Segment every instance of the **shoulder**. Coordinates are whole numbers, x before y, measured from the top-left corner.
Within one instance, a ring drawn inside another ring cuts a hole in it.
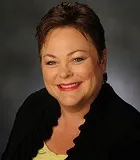
[[[114,92],[114,98],[111,100],[113,101],[112,104],[110,123],[112,128],[110,131],[115,135],[113,140],[116,144],[116,148],[111,147],[113,148],[111,149],[115,151],[114,156],[116,153],[116,157],[117,157],[121,156],[117,154],[117,149],[120,153],[120,154],[124,156],[124,159],[131,158],[133,159],[135,156],[139,156],[140,138],[140,112],[133,106],[125,101]]]
[[[108,109],[113,112],[117,114],[121,115],[126,118],[130,116],[136,118],[140,118],[140,112],[133,106],[121,98],[114,90],[109,84],[106,84],[105,88],[106,92],[105,90],[105,95],[104,95],[108,105],[109,105]]]
[[[34,127],[38,122],[38,121],[42,116],[44,112],[44,110],[46,111],[49,107],[49,106],[55,102],[55,99],[49,94],[45,88],[43,88],[29,95],[25,100],[17,112],[12,130],[8,141],[7,146],[4,153],[3,152],[3,157],[7,157],[11,156],[16,149],[17,147],[23,140]]]
[[[45,112],[51,112],[52,109],[54,109],[54,114],[55,112],[55,107],[57,103],[56,99],[55,98],[51,96],[45,88],[43,88],[29,95],[25,100],[17,112],[13,128],[14,130],[18,130],[21,134],[20,129],[25,131],[23,131],[24,133],[27,130],[29,130],[31,126],[35,125]]]
[[[44,88],[42,89],[41,89],[29,95],[24,101],[22,105],[19,109],[17,113],[20,114],[25,111],[28,110],[28,111],[30,110],[34,110],[38,108],[39,108],[39,103],[41,107],[41,103],[42,104],[46,101],[44,101],[47,96],[49,95],[46,89]]]
[[[140,114],[138,110],[137,110],[131,105],[126,102],[120,97],[118,96],[114,90],[109,84],[105,84],[102,88],[101,92],[100,92],[95,105],[92,110],[91,118],[91,120],[94,114],[97,118],[96,122],[98,119],[100,126],[100,128],[106,132],[106,135],[110,135],[111,138],[111,136],[110,134],[114,135],[114,139],[117,135],[117,137],[121,137],[125,135],[127,135],[130,137],[139,137],[138,134],[140,134]]]
[[[112,87],[109,87],[108,95],[107,98],[109,102],[107,107],[106,121],[108,124],[112,129],[116,135],[124,135],[129,137],[129,139],[131,138],[134,140],[136,138],[140,140],[140,136],[139,138],[140,132],[140,112],[134,107],[125,101],[119,96],[116,94]]]
[[[114,114],[115,115],[120,119],[126,120],[126,122],[139,122],[140,124],[140,112],[133,106],[124,100],[113,90],[112,93],[113,91],[113,95],[111,101],[110,99],[112,106],[111,105],[112,110],[112,114],[113,112]]]
[[[43,88],[31,94],[26,98],[21,106],[18,111],[16,117],[17,118],[21,117],[21,118],[26,116],[29,117],[27,116],[32,116],[32,118],[37,116],[38,115],[42,112],[45,110],[43,109],[45,109],[51,105],[54,105],[52,104],[56,103],[56,99],[51,96],[45,88]]]

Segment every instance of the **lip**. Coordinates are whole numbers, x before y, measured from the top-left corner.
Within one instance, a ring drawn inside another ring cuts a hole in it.
[[[81,82],[72,82],[74,83],[63,84],[65,83],[57,85],[58,88],[62,91],[69,91],[74,90],[78,88],[79,88],[79,87],[81,84]],[[66,86],[71,85],[76,83],[78,83],[78,85],[65,88],[62,88],[61,85]]]
[[[69,85],[77,83],[82,83],[80,82],[73,82],[69,83],[62,83],[58,85]]]

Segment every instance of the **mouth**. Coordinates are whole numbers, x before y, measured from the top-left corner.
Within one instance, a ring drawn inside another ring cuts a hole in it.
[[[58,88],[63,91],[69,91],[74,90],[78,88],[79,88],[79,87],[81,84],[81,82],[74,82],[76,83],[63,84],[57,85]]]

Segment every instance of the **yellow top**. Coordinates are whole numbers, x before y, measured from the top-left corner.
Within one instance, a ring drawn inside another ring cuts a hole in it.
[[[67,158],[67,155],[60,155],[55,153],[50,150],[49,149],[46,145],[45,143],[43,147],[44,148],[41,148],[38,152],[37,156],[32,159],[35,160],[65,160],[63,159]]]

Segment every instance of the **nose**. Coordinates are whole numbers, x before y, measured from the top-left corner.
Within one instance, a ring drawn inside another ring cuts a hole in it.
[[[73,72],[72,71],[69,67],[65,65],[66,66],[60,66],[59,71],[59,76],[64,79],[68,78],[69,77],[73,76]]]

